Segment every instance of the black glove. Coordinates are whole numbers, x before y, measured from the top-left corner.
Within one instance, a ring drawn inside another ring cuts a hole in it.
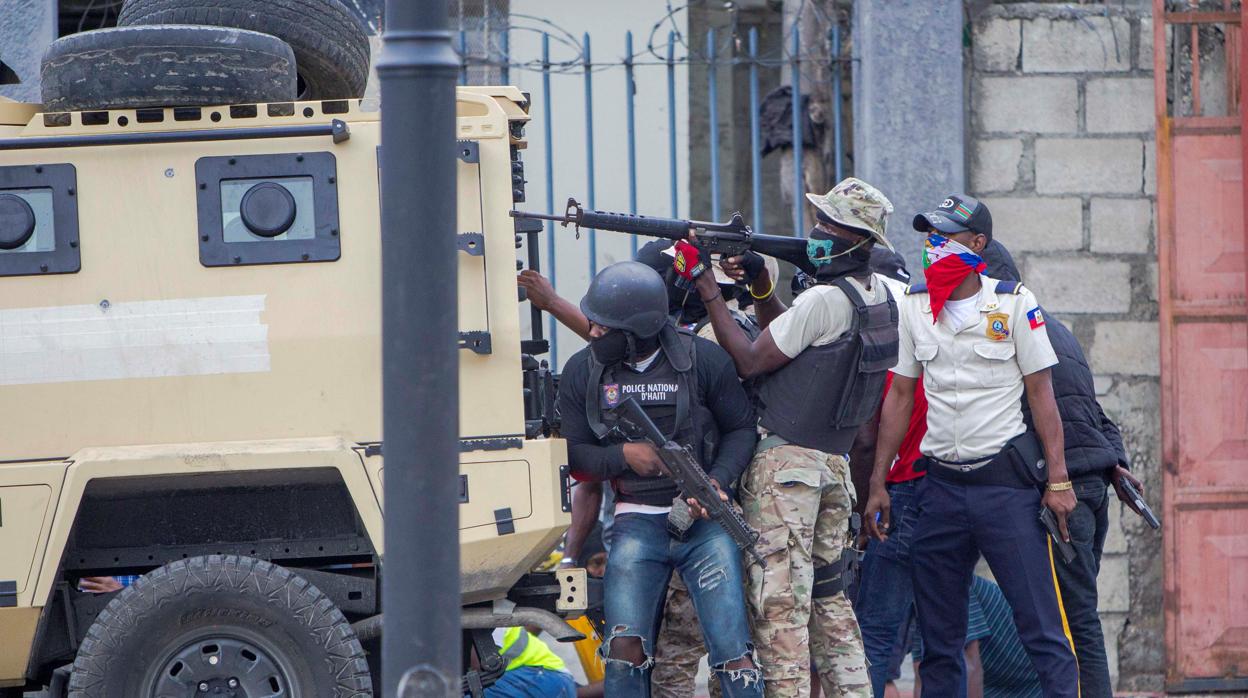
[[[751,283],[760,275],[765,268],[765,263],[762,256],[752,251],[747,251],[744,255],[741,265],[746,275],[746,282]]]

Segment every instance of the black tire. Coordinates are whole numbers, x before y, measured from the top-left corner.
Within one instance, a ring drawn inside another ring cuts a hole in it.
[[[158,695],[200,695],[231,694],[230,687],[248,695],[274,695],[325,698],[371,697],[373,693],[364,651],[340,610],[312,584],[285,568],[247,557],[213,555],[174,562],[146,574],[111,600],[89,629],[74,662],[68,690],[69,698],[153,698]],[[243,686],[227,685],[231,678],[243,682]],[[206,681],[208,691],[195,691]]]
[[[50,112],[98,109],[173,106],[208,106],[292,101],[297,87],[295,61],[291,48],[279,39],[257,32],[198,26],[147,26],[105,29],[74,34],[55,41],[48,48],[42,61],[41,86],[44,111]]]
[[[299,98],[310,100],[361,98],[367,82],[370,61],[369,42],[362,26],[339,0],[164,0],[127,0],[118,19],[118,26],[169,24],[213,25],[263,32],[281,38],[293,48],[302,85]]]

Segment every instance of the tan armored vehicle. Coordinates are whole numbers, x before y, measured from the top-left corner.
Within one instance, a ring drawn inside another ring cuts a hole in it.
[[[354,100],[207,107],[112,109],[41,115],[30,105],[0,101],[0,400],[4,406],[0,464],[0,687],[53,687],[53,695],[92,696],[371,696],[379,610],[379,570],[383,567],[380,344],[379,115]],[[542,343],[522,338],[515,275],[520,237],[507,211],[524,192],[520,161],[528,102],[515,88],[461,88],[458,93],[458,163],[461,472],[460,539],[466,628],[529,623],[572,635],[553,613],[579,613],[587,605],[583,572],[525,576],[553,549],[570,520],[565,443],[550,436],[550,376],[534,358]],[[143,575],[126,589],[98,595],[80,590],[81,579]]]

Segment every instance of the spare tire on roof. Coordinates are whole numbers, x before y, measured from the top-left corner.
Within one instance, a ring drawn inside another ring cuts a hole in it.
[[[173,106],[206,106],[293,101],[296,89],[295,59],[291,48],[278,38],[258,32],[219,27],[162,25],[104,29],[69,35],[50,44],[42,60],[41,81],[43,107],[46,112]]]
[[[316,100],[357,98],[363,95],[367,80],[370,60],[368,37],[360,23],[339,0],[127,0],[118,18],[118,26],[169,24],[187,24],[231,27],[267,33],[286,41],[294,49],[301,81],[299,99]]]

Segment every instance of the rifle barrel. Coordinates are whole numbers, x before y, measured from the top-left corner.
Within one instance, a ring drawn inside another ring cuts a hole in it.
[[[568,222],[567,215],[557,215],[510,210],[509,215],[514,218],[524,218],[554,221],[564,223]]]

